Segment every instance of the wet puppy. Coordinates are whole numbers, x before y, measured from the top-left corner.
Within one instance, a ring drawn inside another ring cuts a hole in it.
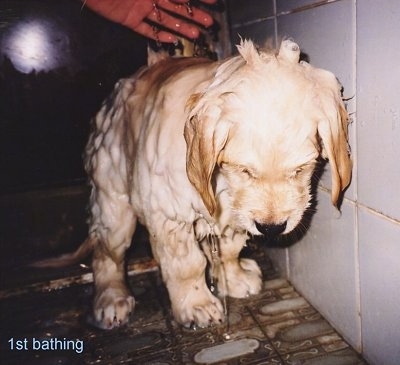
[[[238,47],[239,55],[217,63],[197,58],[164,59],[118,83],[113,94],[104,104],[94,121],[94,128],[86,149],[86,167],[92,187],[90,202],[91,212],[89,237],[80,250],[94,249],[93,266],[95,287],[94,316],[100,327],[111,328],[126,322],[135,303],[124,281],[124,253],[129,246],[138,221],[147,227],[154,256],[160,265],[162,276],[168,290],[175,319],[186,326],[192,323],[203,326],[224,321],[223,308],[219,299],[210,292],[205,280],[206,261],[216,254],[223,270],[216,270],[215,275],[224,275],[219,293],[239,298],[258,293],[261,288],[261,273],[254,260],[237,258],[249,235],[272,234],[287,234],[297,226],[310,203],[310,180],[319,157],[329,158],[332,178],[332,201],[335,205],[340,194],[350,182],[351,162],[348,151],[347,134],[348,116],[341,98],[340,86],[332,73],[299,61],[300,48],[291,41],[283,41],[278,53],[258,51],[251,41],[243,41]],[[211,235],[214,248],[207,244]]]

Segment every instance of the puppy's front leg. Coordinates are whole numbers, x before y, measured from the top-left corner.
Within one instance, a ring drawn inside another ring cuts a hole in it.
[[[239,258],[240,252],[246,243],[247,237],[247,233],[237,232],[230,229],[226,229],[223,236],[220,239],[219,246],[222,265],[224,273],[220,273],[218,290],[221,295],[228,295],[237,298],[243,298],[260,292],[262,286],[261,271],[257,264],[254,260],[245,258]],[[226,280],[226,286],[223,281]]]
[[[161,267],[163,278],[168,290],[173,313],[176,321],[187,327],[193,324],[204,327],[214,324],[222,323],[224,319],[224,311],[220,300],[211,293],[206,284],[205,277],[206,259],[201,251],[195,238],[192,225],[169,221],[161,226],[163,227],[158,232],[154,231],[149,233],[154,255],[158,260]]]

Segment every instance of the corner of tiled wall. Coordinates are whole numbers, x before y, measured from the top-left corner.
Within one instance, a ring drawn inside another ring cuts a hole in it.
[[[231,43],[233,47],[232,51],[236,53],[235,46],[240,42],[240,38],[249,38],[256,42],[257,44],[262,45],[270,41],[275,42],[276,34],[275,0],[234,0],[227,3],[231,5],[229,9],[229,19],[231,32]]]

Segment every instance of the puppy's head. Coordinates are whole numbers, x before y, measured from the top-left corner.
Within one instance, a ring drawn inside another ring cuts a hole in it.
[[[305,63],[299,63],[299,47],[291,41],[283,41],[278,54],[259,52],[250,41],[244,41],[238,48],[241,55],[227,61],[220,66],[215,76],[203,93],[192,95],[188,102],[189,113],[184,132],[187,145],[187,173],[189,179],[201,196],[210,214],[216,216],[221,205],[230,209],[232,213],[232,224],[238,229],[244,229],[253,234],[268,233],[288,233],[296,227],[310,203],[310,181],[319,157],[328,158],[332,174],[332,203],[336,206],[340,195],[350,182],[352,166],[348,151],[347,132],[348,116],[341,98],[340,87],[334,75],[327,71],[315,68]]]

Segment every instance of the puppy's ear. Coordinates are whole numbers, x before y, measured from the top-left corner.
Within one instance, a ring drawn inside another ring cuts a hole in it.
[[[198,102],[202,97],[201,93],[190,96],[187,105],[189,115],[184,128],[184,135],[187,146],[186,161],[186,167],[188,178],[200,195],[207,209],[212,216],[216,213],[217,205],[212,183],[212,176],[218,159],[218,155],[224,147],[227,141],[229,132],[229,124],[220,120],[220,107],[209,102],[210,105],[204,105],[199,111]]]
[[[323,144],[322,154],[324,158],[328,158],[331,170],[332,180],[332,192],[331,194],[332,204],[337,207],[340,195],[349,184],[351,180],[352,162],[350,157],[350,153],[348,141],[348,122],[349,118],[341,97],[335,95],[335,97],[330,99],[330,103],[323,101],[325,105],[325,118],[318,123],[318,132]]]

